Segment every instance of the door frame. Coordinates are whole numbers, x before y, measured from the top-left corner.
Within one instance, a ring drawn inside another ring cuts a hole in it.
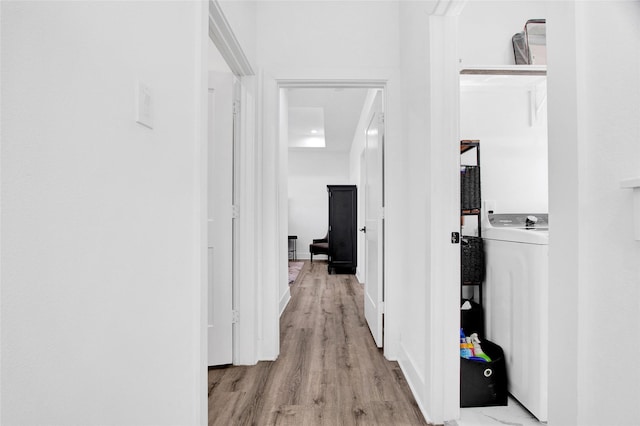
[[[207,332],[208,366],[221,365],[232,363],[234,350],[233,299],[237,257],[234,250],[229,251],[227,245],[235,246],[236,234],[235,230],[236,226],[232,206],[236,203],[235,184],[237,167],[235,153],[237,146],[237,121],[235,109],[237,84],[237,78],[229,71],[208,71],[208,88],[209,110],[207,158],[207,239],[209,267],[207,271],[208,285],[208,318],[214,312],[214,317],[209,319]],[[220,180],[220,185],[210,186],[213,180],[211,173],[217,167],[224,173]],[[212,351],[217,355],[212,359]],[[212,346],[212,342],[221,343]],[[213,255],[216,249],[218,254]]]
[[[367,228],[371,222],[375,223],[374,229],[377,233],[377,238],[382,240],[376,240],[375,247],[378,259],[382,259],[382,262],[375,265],[375,275],[378,280],[376,284],[375,301],[371,301],[371,285],[364,281],[364,311],[365,321],[369,327],[377,347],[384,348],[384,291],[385,287],[384,266],[384,242],[385,238],[384,225],[384,218],[385,198],[384,183],[385,179],[384,170],[385,130],[384,119],[384,91],[378,91],[374,95],[365,120],[365,130],[364,157],[368,157],[370,138],[369,132],[374,122],[377,127],[376,141],[380,155],[373,159],[374,163],[372,169],[377,169],[381,184],[380,193],[372,197],[379,197],[379,204],[376,202],[376,211],[370,212],[369,207],[370,199],[366,198],[363,204],[364,225],[365,229],[364,236],[365,276],[370,277],[372,270],[367,263],[370,257],[369,229]],[[370,192],[369,177],[370,163],[365,159],[365,182],[360,184],[364,185],[362,192],[367,198],[376,192]],[[373,325],[370,321],[372,307],[374,310]],[[375,218],[371,220],[366,214],[372,213]],[[375,101],[380,97],[380,105]],[[376,111],[379,105],[380,110]]]
[[[194,89],[199,101],[197,108],[200,113],[197,122],[200,143],[195,154],[198,167],[194,174],[194,182],[197,189],[196,211],[197,231],[199,238],[194,247],[197,259],[194,265],[199,286],[194,302],[194,320],[197,325],[194,338],[195,342],[196,374],[199,379],[194,390],[194,408],[198,424],[206,425],[208,421],[207,350],[208,285],[207,237],[208,169],[207,161],[208,149],[208,50],[211,40],[241,84],[240,94],[235,95],[240,98],[239,123],[235,128],[239,133],[237,141],[242,147],[237,163],[239,178],[237,196],[238,203],[242,205],[248,214],[239,217],[237,235],[239,247],[251,247],[254,230],[253,211],[255,211],[254,193],[255,167],[255,74],[250,63],[226,18],[217,0],[209,0],[201,3],[197,18],[198,30],[194,41],[198,51],[200,73]],[[242,309],[237,305],[246,300],[243,306],[252,317],[255,300],[245,296],[254,292],[244,282],[254,282],[255,270],[255,253],[251,252],[246,259],[251,266],[247,268],[238,268],[234,265],[233,275],[237,277],[237,285],[233,287],[235,309]],[[251,363],[255,356],[245,348],[256,348],[253,339],[256,329],[249,320],[241,324],[234,324],[233,335],[233,364]]]
[[[279,326],[280,309],[284,295],[280,294],[280,285],[287,280],[287,264],[288,260],[286,230],[288,220],[287,173],[287,147],[279,132],[281,89],[302,88],[356,88],[381,89],[384,95],[383,100],[387,118],[385,125],[387,140],[399,140],[395,132],[388,129],[398,129],[394,119],[399,119],[400,105],[397,98],[400,91],[399,75],[398,70],[392,69],[370,70],[366,69],[334,70],[322,70],[315,69],[275,73],[263,72],[259,83],[263,116],[259,145],[261,150],[259,163],[262,164],[262,187],[261,208],[262,214],[258,228],[262,230],[261,294],[257,294],[258,300],[266,301],[262,308],[262,327],[260,359],[276,359],[280,353]],[[385,341],[389,343],[384,349],[384,355],[389,359],[397,359],[398,351],[399,331],[396,325],[399,315],[385,303]],[[396,301],[386,286],[384,295],[385,301]],[[388,259],[384,258],[385,281],[389,270],[396,270],[388,267]],[[385,179],[385,186],[389,185],[388,179]],[[385,239],[385,247],[390,243]],[[383,155],[387,155],[386,149],[387,143]]]

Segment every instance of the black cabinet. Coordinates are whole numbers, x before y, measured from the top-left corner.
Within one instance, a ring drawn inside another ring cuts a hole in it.
[[[328,266],[329,273],[355,273],[357,264],[357,189],[355,185],[327,185],[329,201],[329,236],[328,241],[329,245]]]

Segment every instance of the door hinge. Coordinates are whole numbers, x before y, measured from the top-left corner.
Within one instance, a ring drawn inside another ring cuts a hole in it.
[[[385,306],[384,302],[379,302],[379,312],[382,314],[386,313],[385,312]]]
[[[241,105],[239,100],[237,100],[233,102],[233,114],[235,115],[239,114]]]
[[[240,210],[238,205],[232,205],[231,208],[232,219],[236,219],[239,218],[240,214],[239,210]]]
[[[239,317],[240,319],[239,313],[240,312],[236,310],[232,310],[232,324],[240,323],[239,322]]]
[[[385,119],[384,113],[380,113],[379,116],[378,121],[380,125],[384,125]]]
[[[380,217],[380,219],[385,219],[385,207],[380,207],[379,213]]]

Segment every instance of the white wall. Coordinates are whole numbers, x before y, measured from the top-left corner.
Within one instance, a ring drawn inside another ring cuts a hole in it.
[[[289,234],[298,236],[297,245],[297,256],[301,259],[310,259],[309,246],[313,239],[324,237],[327,232],[328,220],[328,204],[327,185],[337,185],[350,184],[349,177],[349,171],[348,152],[330,152],[318,150],[310,150],[294,149],[289,151],[289,165],[288,169],[289,199],[288,207],[289,223],[288,230]],[[325,255],[316,255],[313,259],[326,259]]]
[[[506,85],[523,78],[516,76],[506,80],[504,85],[494,84],[490,86],[474,88],[462,88],[460,104],[460,139],[480,139],[482,199],[495,201],[495,211],[501,213],[548,213],[548,184],[547,125],[546,90],[539,89],[539,110],[532,123],[529,86]],[[463,164],[475,164],[476,150],[470,150],[462,159]]]
[[[310,71],[314,68],[338,70],[369,67],[385,68],[398,63],[397,6],[392,2],[354,2],[349,0],[332,2],[316,1],[299,2],[294,0],[257,2],[257,32],[258,36],[257,55],[259,65],[266,70],[274,71],[286,69],[306,69]]]
[[[229,67],[215,45],[211,39],[209,39],[207,44],[208,70],[210,71],[231,72]]]
[[[640,2],[603,1],[568,4],[551,15],[549,21],[549,140],[550,212],[553,230],[550,246],[550,356],[549,423],[566,425],[639,424],[640,420],[637,404],[640,391],[640,374],[631,355],[640,351],[640,330],[635,326],[640,312],[640,262],[640,242],[633,240],[631,225],[633,210],[630,190],[619,189],[620,179],[640,175],[640,134],[638,98],[640,94]]]
[[[192,2],[3,2],[2,7],[2,328],[1,407],[3,424],[112,425],[152,424],[159,425],[206,423],[206,411],[200,412],[206,398],[205,365],[201,365],[200,240],[199,148],[206,128],[201,109],[206,93],[204,87],[206,20],[202,6]],[[154,130],[142,127],[134,121],[134,91],[137,79],[151,87],[154,110]]]
[[[425,243],[429,237],[428,222],[429,176],[426,164],[428,160],[428,140],[430,120],[430,113],[428,101],[429,55],[429,34],[428,15],[430,11],[429,5],[402,1],[400,10],[401,28],[401,61],[403,84],[403,131],[406,142],[403,148],[407,198],[405,206],[405,220],[404,236],[410,228],[412,238],[405,238],[403,256],[406,260],[401,298],[403,309],[401,321],[403,327],[400,342],[400,356],[399,361],[406,373],[417,400],[429,412],[429,416],[434,416],[433,407],[429,405],[427,387],[429,376],[427,361],[429,344],[426,340],[428,318],[430,310],[426,300],[430,283],[428,276],[430,265],[430,245]],[[434,417],[427,420],[435,421]]]

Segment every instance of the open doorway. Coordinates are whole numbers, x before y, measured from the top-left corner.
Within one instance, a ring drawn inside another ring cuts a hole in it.
[[[504,355],[507,382],[503,385],[504,404],[521,411],[534,424],[547,421],[548,375],[548,325],[549,199],[547,113],[547,80],[545,19],[529,19],[546,16],[546,5],[539,4],[527,9],[515,7],[511,10],[501,8],[499,14],[489,6],[477,11],[477,6],[469,5],[461,16],[459,35],[460,42],[460,102],[459,107],[462,238],[467,254],[463,256],[462,297],[476,303],[474,313],[465,312],[471,305],[466,301],[462,304],[461,327],[464,333],[477,332],[486,344],[496,344]],[[471,246],[473,242],[479,243],[483,269],[481,278],[475,280],[469,272]],[[518,46],[520,31],[531,36],[530,55],[525,64],[514,54],[514,46]],[[480,14],[484,14],[496,29],[496,34],[479,36],[472,26]],[[461,389],[461,407],[482,406],[483,402],[472,402],[464,385]],[[492,415],[504,423],[513,420],[505,410],[494,409]],[[460,413],[463,421],[474,414],[474,408],[467,408]],[[476,201],[469,198],[471,186],[478,187]],[[468,374],[461,368],[461,383],[469,380]],[[469,320],[470,315],[482,315],[481,321]],[[475,173],[479,180],[473,185],[468,184]]]
[[[364,286],[366,318],[377,346],[382,347],[384,256],[383,208],[384,106],[384,87],[372,85],[321,85],[310,83],[305,86],[280,86],[280,136],[282,169],[288,174],[280,182],[280,192],[286,195],[286,207],[280,210],[285,217],[280,231],[287,236],[288,242],[295,241],[295,253],[288,247],[288,258],[296,258],[297,262],[311,262],[310,242],[329,235],[329,206],[327,185],[355,185],[357,189],[357,231],[353,236],[353,242],[357,248],[356,277]],[[280,286],[280,312],[284,310],[289,297],[288,283]],[[331,255],[327,254],[314,254],[313,261],[315,266],[322,262],[325,266]],[[287,265],[288,259],[281,259],[280,265]]]

